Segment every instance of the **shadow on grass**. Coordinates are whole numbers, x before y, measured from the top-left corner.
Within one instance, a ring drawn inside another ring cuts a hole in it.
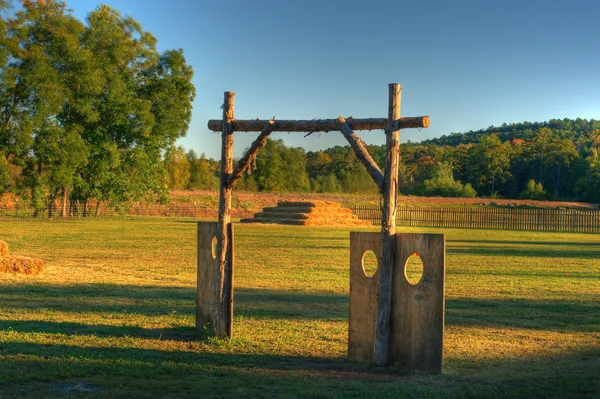
[[[491,244],[514,245],[530,245],[553,246],[557,246],[592,247],[600,249],[600,243],[587,241],[583,242],[575,241],[528,241],[494,240],[458,240],[452,239],[447,241],[448,244],[458,243],[475,244]]]
[[[446,325],[520,328],[559,331],[580,331],[595,332],[600,328],[600,307],[591,301],[585,303],[573,301],[539,301],[519,299],[487,300],[475,298],[471,299],[450,299],[446,301]]]
[[[31,284],[27,285],[12,284],[0,286],[0,302],[6,308],[34,310],[39,309],[49,309],[57,311],[89,313],[109,313],[153,316],[174,314],[185,315],[195,315],[195,288],[191,287],[145,286],[108,284],[72,285]],[[236,288],[235,293],[235,315],[247,317],[281,319],[339,319],[348,317],[348,295],[330,293],[293,292],[246,288]]]
[[[26,311],[53,311],[94,315],[115,315],[126,322],[130,314],[132,319],[140,315],[151,317],[166,317],[160,321],[167,324],[171,315],[181,323],[181,317],[193,318],[195,314],[195,289],[191,287],[141,286],[108,284],[84,285],[21,285],[13,284],[0,286],[0,302],[5,310],[12,312]],[[498,300],[450,298],[446,300],[446,321],[447,325],[480,326],[510,326],[516,328],[525,328],[570,331],[592,331],[600,326],[600,308],[591,301],[505,299]],[[235,294],[235,316],[249,319],[276,320],[317,320],[344,321],[348,319],[349,299],[347,294],[333,293],[293,292],[247,288],[237,288]],[[126,334],[142,337],[157,338],[162,333],[164,338],[183,340],[198,339],[197,335],[193,328],[149,329],[129,325],[122,328],[113,326],[73,323],[26,322],[7,320],[1,320],[0,329],[12,329],[23,332],[30,331],[70,334],[89,334],[122,336]]]
[[[597,371],[600,366],[600,350],[596,348],[583,348],[577,351],[550,356],[502,359],[460,358],[447,360],[453,370],[447,375],[399,374],[395,368],[378,368],[363,364],[352,363],[343,358],[311,358],[270,354],[211,353],[192,347],[185,350],[163,350],[122,347],[91,346],[49,345],[16,341],[2,343],[3,366],[0,370],[0,386],[4,398],[19,397],[52,397],[64,394],[65,390],[79,387],[82,392],[72,397],[188,397],[366,397],[389,398],[397,397],[474,398],[480,397],[495,398],[596,398],[600,392]]]
[[[566,249],[560,249],[552,248],[551,250],[539,248],[534,249],[521,246],[517,247],[510,247],[506,246],[502,247],[478,245],[467,247],[452,247],[450,244],[447,248],[447,255],[470,255],[493,256],[527,257],[546,258],[555,258],[594,259],[600,259],[600,246],[595,246],[591,248],[598,248],[597,250],[581,249],[574,251]]]

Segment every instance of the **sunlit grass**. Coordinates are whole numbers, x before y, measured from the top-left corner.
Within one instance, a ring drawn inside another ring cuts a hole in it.
[[[145,220],[137,221],[100,220],[84,221],[0,221],[0,238],[8,242],[14,254],[40,257],[46,261],[47,270],[40,276],[0,275],[0,397],[7,397],[387,397],[549,397],[596,398],[600,396],[600,243],[599,235],[447,229],[402,229],[406,231],[444,232],[447,236],[446,329],[443,375],[400,375],[395,371],[346,361],[349,276],[349,228],[236,225],[236,276],[234,338],[230,340],[202,339],[194,327],[196,264],[196,227],[190,220]]]

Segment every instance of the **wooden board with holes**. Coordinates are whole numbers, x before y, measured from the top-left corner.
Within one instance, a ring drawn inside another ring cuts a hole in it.
[[[419,371],[433,373],[442,373],[445,302],[444,298],[445,282],[445,236],[441,234],[421,234],[397,233],[393,274],[393,279],[391,325],[392,337],[390,344],[390,357],[392,364],[408,371]],[[406,276],[405,269],[408,259],[412,256],[422,268],[422,276],[415,285],[411,284]]]
[[[437,373],[442,372],[444,318],[445,308],[444,294],[445,284],[445,236],[440,234],[420,234],[396,233],[392,287],[392,301],[390,330],[390,363],[404,370]],[[350,313],[348,347],[348,355],[351,360],[373,362],[374,334],[377,305],[378,271],[370,278],[366,276],[363,267],[363,257],[366,251],[372,250],[380,258],[380,233],[362,232],[352,232],[350,239]],[[405,274],[405,266],[408,259],[416,252],[422,263],[422,276],[416,285],[409,283]]]
[[[214,329],[215,318],[218,311],[219,301],[217,297],[218,289],[216,279],[216,269],[220,266],[216,256],[217,246],[216,242],[218,222],[197,222],[198,244],[197,249],[198,257],[196,309],[196,328],[201,331],[212,334]],[[227,330],[232,331],[233,307],[233,244],[234,240],[233,231],[233,223],[228,224],[228,240],[227,259],[230,266],[225,271],[229,277],[224,280],[229,284],[223,290],[227,296],[224,300],[229,317]]]
[[[379,275],[378,268],[374,275],[369,278],[365,273],[363,267],[363,256],[368,251],[373,251],[379,263],[381,243],[381,234],[369,232],[350,232],[350,304],[348,346],[348,355],[350,359],[365,362],[371,362],[373,358],[373,351],[377,305],[377,291]]]

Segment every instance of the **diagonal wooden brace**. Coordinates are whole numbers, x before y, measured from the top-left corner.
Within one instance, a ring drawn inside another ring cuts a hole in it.
[[[268,138],[270,134],[274,129],[276,125],[274,120],[269,120],[266,125],[251,146],[237,164],[234,170],[228,178],[228,186],[231,187],[235,182],[235,181],[241,177],[250,164],[251,160],[255,157],[258,151],[265,146]]]
[[[383,192],[384,182],[384,176],[383,174],[369,153],[366,147],[360,138],[352,130],[344,117],[341,116],[336,119],[342,134],[343,134],[356,154],[357,158],[361,161],[378,187],[380,192]]]

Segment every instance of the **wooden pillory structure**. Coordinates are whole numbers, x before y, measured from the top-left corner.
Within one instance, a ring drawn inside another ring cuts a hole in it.
[[[400,84],[389,84],[388,117],[363,119],[346,118],[311,120],[234,120],[234,92],[224,92],[223,119],[208,121],[209,130],[222,132],[219,215],[217,222],[198,222],[198,277],[196,327],[220,337],[232,337],[234,265],[233,228],[231,221],[231,203],[233,186],[249,166],[272,132],[319,132],[340,131],[377,185],[383,198],[381,233],[351,233],[351,280],[349,346],[349,358],[361,361],[371,361],[378,365],[396,364],[405,369],[441,373],[444,307],[444,268],[445,240],[443,235],[411,234],[397,234],[395,221],[398,187],[398,168],[400,156],[400,129],[413,128],[427,128],[430,124],[428,116],[400,118],[401,88]],[[355,130],[386,130],[386,157],[384,173],[380,170]],[[234,132],[261,132],[234,168],[233,152]],[[417,285],[406,283],[405,267],[408,257],[419,252],[423,261],[423,276]],[[373,278],[366,277],[362,263],[366,250],[373,250],[378,256],[378,270]]]

